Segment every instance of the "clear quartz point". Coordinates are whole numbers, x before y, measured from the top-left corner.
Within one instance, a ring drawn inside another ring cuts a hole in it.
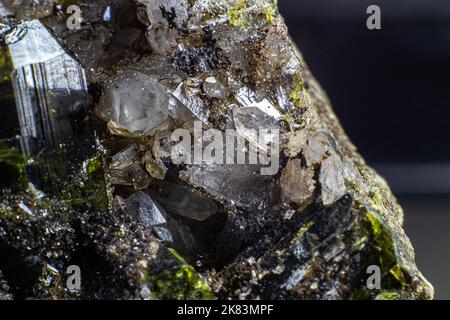
[[[131,215],[137,218],[147,227],[151,227],[164,224],[166,223],[166,217],[167,215],[162,208],[155,203],[149,195],[141,191],[140,191],[130,196],[126,201],[127,212]]]
[[[102,115],[135,135],[142,135],[148,133],[165,122],[168,118],[169,103],[169,99],[164,86],[160,84],[158,80],[141,72],[128,70],[112,79],[110,84],[107,86],[104,103],[105,108]]]

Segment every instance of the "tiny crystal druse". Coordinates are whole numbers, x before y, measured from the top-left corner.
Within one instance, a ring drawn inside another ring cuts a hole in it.
[[[346,136],[332,110],[329,101],[289,37],[275,0],[98,0],[86,1],[24,0],[21,7],[0,0],[0,31],[3,44],[1,66],[11,77],[0,78],[0,85],[13,84],[11,97],[17,108],[18,131],[0,140],[0,169],[3,175],[13,177],[10,184],[2,183],[0,212],[0,298],[22,298],[253,299],[432,299],[433,288],[416,268],[413,249],[402,228],[404,214],[383,179],[369,168]],[[65,284],[67,266],[78,264],[83,272],[81,291],[70,291]],[[75,27],[67,22],[73,17],[65,9],[72,4],[79,7],[83,23]],[[379,266],[380,286],[367,285],[369,266]],[[184,132],[188,145],[174,139],[174,132]],[[211,162],[204,157],[208,152],[221,161]],[[251,161],[248,153],[254,150],[258,155]]]

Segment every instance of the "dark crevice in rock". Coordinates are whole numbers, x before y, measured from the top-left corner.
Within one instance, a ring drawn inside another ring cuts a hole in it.
[[[32,256],[24,255],[18,250],[0,241],[0,270],[2,270],[3,275],[10,287],[11,292],[15,299],[22,300],[33,297],[36,293],[32,290],[37,282],[43,267],[38,258],[34,259]]]

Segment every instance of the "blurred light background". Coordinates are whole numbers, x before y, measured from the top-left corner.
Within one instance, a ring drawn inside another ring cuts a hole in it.
[[[450,2],[446,0],[280,0],[281,11],[286,20],[291,35],[301,50],[306,61],[321,84],[325,88],[346,131],[371,166],[384,176],[391,186],[405,212],[405,228],[416,250],[417,264],[426,277],[435,286],[437,299],[450,299],[450,172]],[[373,3],[381,7],[382,29],[370,31],[366,27],[366,8]]]

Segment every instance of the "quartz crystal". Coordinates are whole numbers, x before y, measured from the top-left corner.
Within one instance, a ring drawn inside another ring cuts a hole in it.
[[[146,193],[139,191],[131,196],[126,200],[127,210],[129,214],[134,216],[142,222],[146,227],[151,227],[164,224],[166,220],[165,216],[167,215],[162,208],[155,203]]]
[[[111,162],[109,166],[112,169],[123,169],[127,167],[128,167],[135,162],[137,155],[137,146],[136,144],[132,144],[126,148],[113,156]]]
[[[241,165],[237,164],[233,165],[223,164],[225,165],[205,165],[193,166],[185,172],[185,177],[194,185],[203,188],[217,199],[222,198],[239,206],[259,208],[267,206],[277,195],[274,181],[272,176],[265,176],[260,174],[260,165]]]
[[[188,0],[137,0],[141,3],[145,4],[147,8],[147,12],[149,20],[151,24],[160,25],[167,27],[183,27],[187,21],[188,17]]]
[[[314,169],[311,167],[302,167],[301,160],[299,159],[290,159],[283,171],[280,179],[282,200],[289,203],[291,202],[300,205],[304,203],[310,198],[312,197],[315,190]]]
[[[201,121],[206,124],[208,123],[209,112],[203,102],[199,97],[193,96],[188,96],[184,94],[182,90],[183,84],[180,84],[173,93],[173,96],[180,102],[179,106],[180,105],[188,109],[195,117]]]
[[[304,149],[304,155],[306,160],[309,165],[320,162],[324,157],[328,153],[333,153],[334,148],[332,144],[333,142],[332,138],[327,134],[321,131],[317,132],[308,133],[308,138],[307,145]]]
[[[224,98],[226,94],[226,90],[223,84],[215,78],[213,77],[209,77],[207,78],[206,78],[203,84],[203,90],[209,97],[222,99],[223,98]]]
[[[323,161],[320,171],[320,176],[319,180],[321,185],[322,201],[324,205],[328,205],[333,203],[344,195],[346,190],[345,183],[343,176],[343,165],[340,157],[336,155],[332,155]]]
[[[130,70],[120,75],[116,78],[112,80],[106,91],[105,100],[106,112],[110,114],[111,120],[133,133],[138,135],[147,133],[163,123],[168,118],[169,98],[164,88],[155,78],[146,75],[138,71],[132,71]]]
[[[218,213],[218,207],[215,202],[201,195],[190,190],[188,187],[172,183],[162,182],[158,184],[162,191],[154,196],[157,199],[162,203],[168,212],[194,220],[204,221]]]

